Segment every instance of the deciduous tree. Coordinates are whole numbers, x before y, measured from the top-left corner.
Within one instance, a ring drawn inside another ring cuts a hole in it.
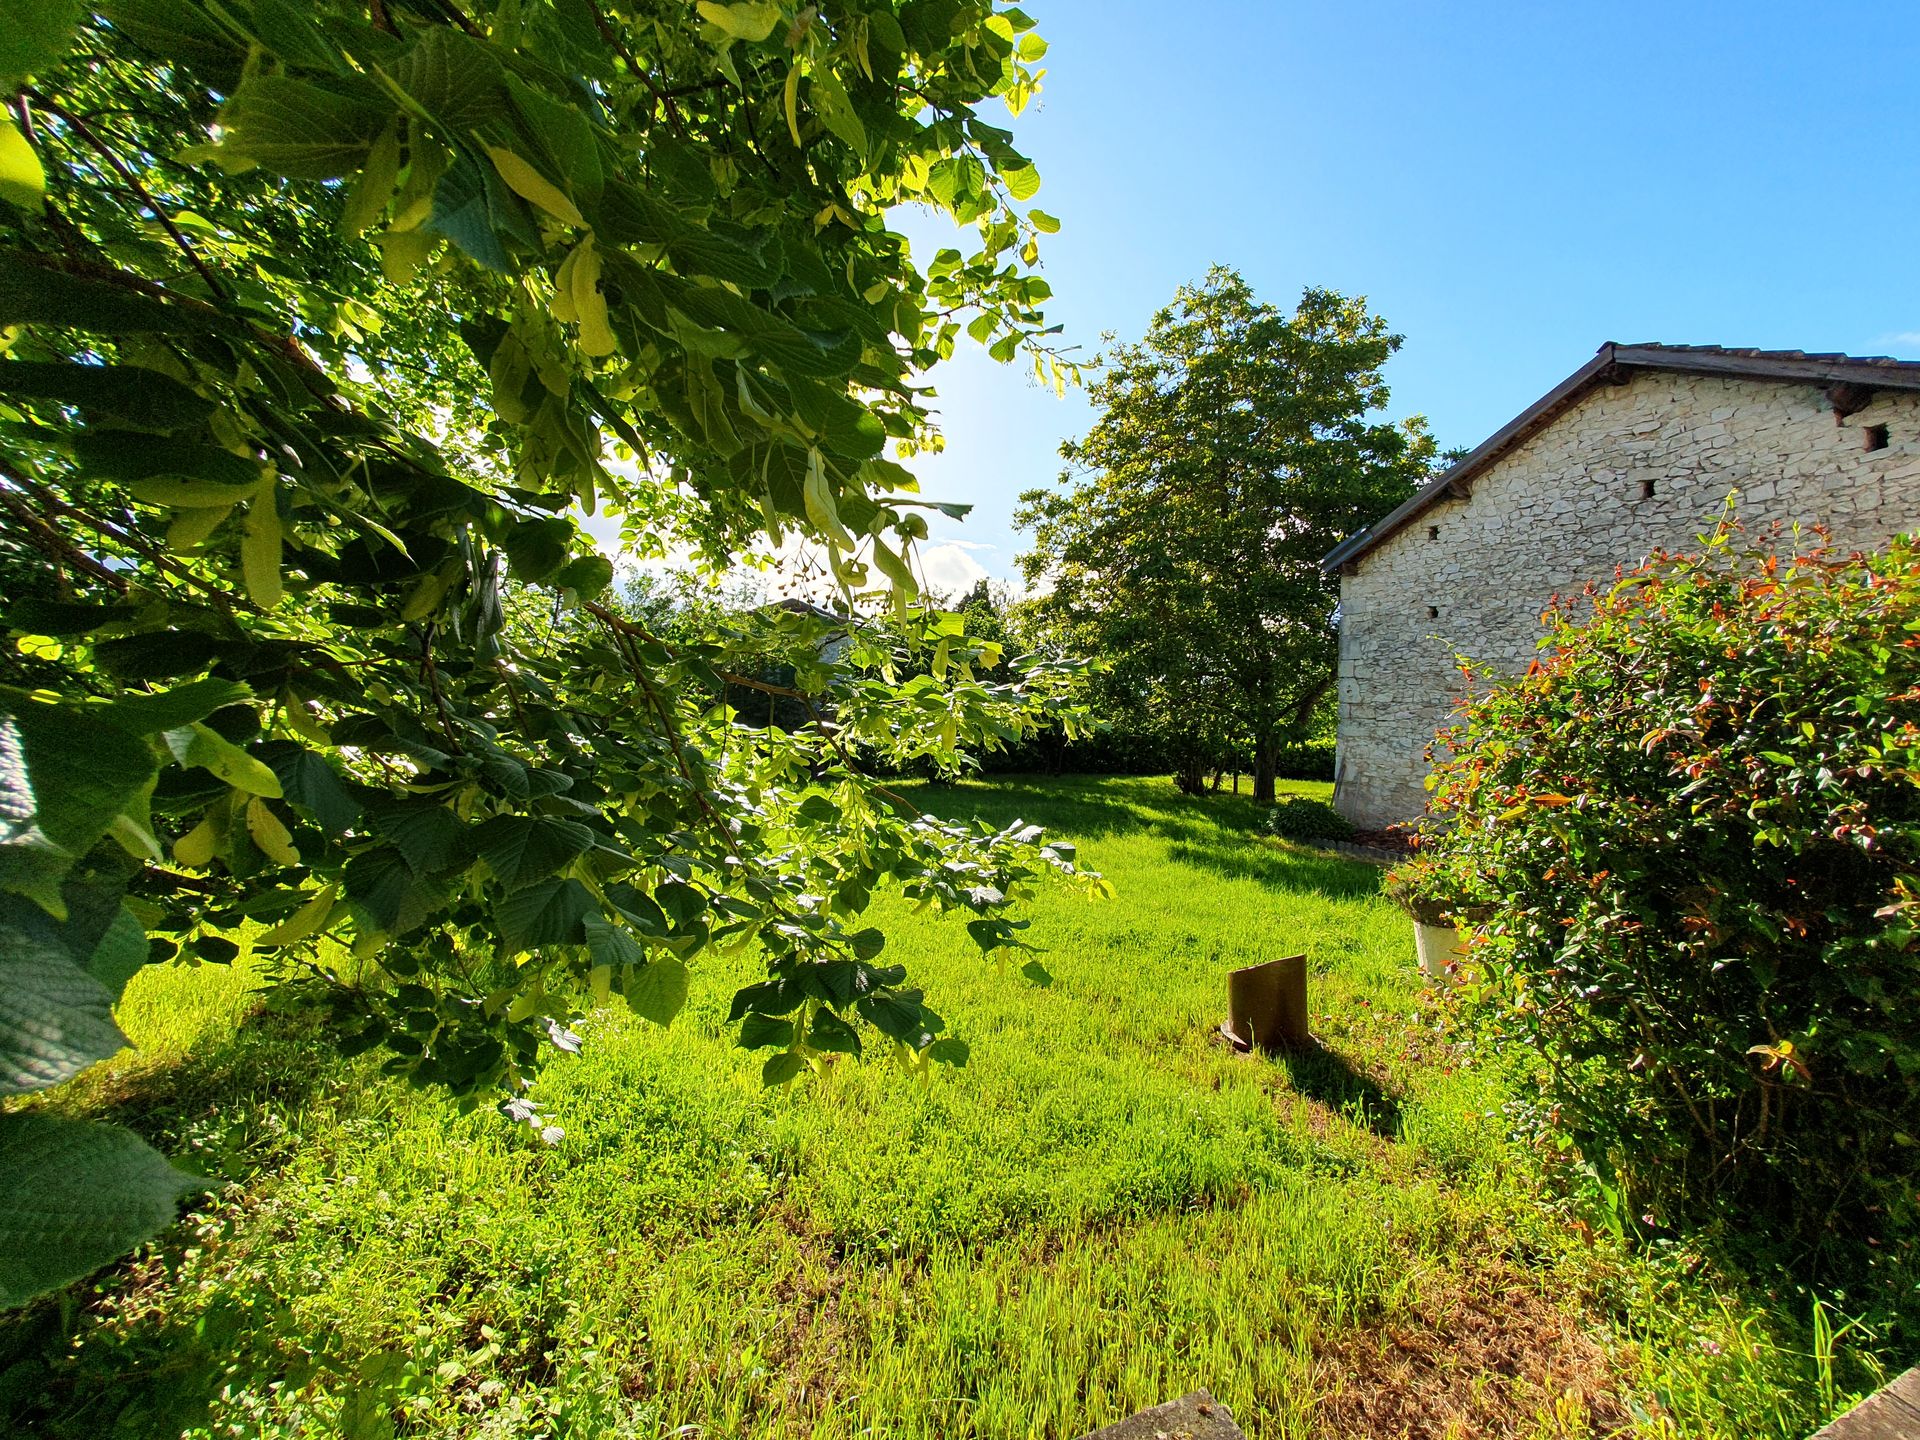
[[[1286,743],[1304,737],[1336,670],[1338,580],[1321,572],[1318,562],[1341,538],[1390,510],[1425,473],[1433,447],[1419,418],[1394,425],[1375,418],[1389,397],[1380,369],[1401,343],[1360,299],[1309,288],[1291,316],[1259,300],[1236,271],[1218,267],[1154,317],[1144,341],[1115,347],[1091,390],[1103,413],[1085,438],[1063,445],[1062,490],[1028,492],[1018,519],[1035,537],[1022,561],[1029,584],[1052,587],[1037,609],[1060,634],[1113,662],[1099,692],[1111,710],[1166,735],[1194,757],[1194,774],[1220,750],[1252,754],[1257,799],[1273,799],[1276,758]]]
[[[912,759],[1075,713],[1068,665],[990,670],[958,619],[919,606],[907,552],[926,532],[912,478],[889,453],[930,438],[917,380],[969,328],[1004,359],[1024,348],[1046,374],[1034,167],[978,107],[1027,103],[1044,47],[1021,12],[981,0],[744,0],[6,0],[0,28],[0,562],[12,639],[0,704],[0,1091],[44,1089],[118,1048],[113,999],[150,958],[230,962],[245,948],[331,1006],[343,1050],[385,1049],[385,1069],[548,1128],[526,1090],[544,1054],[576,1047],[573,1017],[612,996],[666,1024],[710,946],[759,946],[768,968],[730,1012],[773,1084],[879,1040],[915,1070],[967,1054],[858,915],[883,885],[967,912],[983,952],[1020,945],[1006,907],[1039,875],[1073,873],[1072,853],[1030,828],[941,823],[859,774],[853,753]],[[878,588],[890,601],[837,664],[791,627],[799,729],[748,731],[723,701],[740,690],[724,637],[674,644],[605,601],[614,568],[579,523],[609,509],[634,549],[718,566],[758,537],[816,541],[849,599]],[[0,1304],[15,1303],[112,1257],[167,1218],[185,1180],[133,1136],[33,1110],[0,1116]],[[975,239],[919,267],[885,216],[902,203],[948,211]],[[902,685],[929,649],[940,664]]]

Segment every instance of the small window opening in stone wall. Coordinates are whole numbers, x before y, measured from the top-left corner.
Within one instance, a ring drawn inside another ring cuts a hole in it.
[[[1877,451],[1887,448],[1890,441],[1889,428],[1886,424],[1864,426],[1864,449],[1869,452]]]
[[[1656,492],[1656,483],[1653,478],[1642,479],[1640,486],[1640,499],[1645,500],[1651,500],[1655,498]]]
[[[1427,618],[1437,620],[1439,617],[1439,610],[1437,606],[1431,605],[1426,607]]]
[[[1437,540],[1440,536],[1440,526],[1431,524],[1428,528],[1428,534],[1429,540]],[[1871,446],[1868,448],[1876,448]]]

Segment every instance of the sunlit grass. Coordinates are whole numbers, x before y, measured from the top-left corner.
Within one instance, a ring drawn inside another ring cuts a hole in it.
[[[386,1434],[625,1436],[1068,1437],[1201,1385],[1225,1400],[1251,1435],[1456,1434],[1798,1436],[1816,1420],[1811,1363],[1780,1348],[1778,1320],[1672,1265],[1591,1246],[1511,1136],[1508,1082],[1444,1042],[1415,970],[1406,920],[1379,896],[1377,870],[1260,838],[1246,798],[1181,799],[1164,780],[1053,780],[921,789],[930,809],[1040,821],[1073,838],[1119,890],[1112,902],[1049,891],[1031,909],[1050,986],[982,964],[962,925],[881,906],[889,949],[973,1050],[970,1066],[920,1083],[884,1059],[843,1063],[795,1090],[766,1092],[722,1021],[752,958],[703,964],[690,1008],[669,1032],[613,1011],[589,1021],[585,1054],[552,1065],[538,1093],[566,1138],[551,1150],[501,1121],[379,1079],[375,1060],[329,1060],[312,1020],[250,1013],[248,968],[147,971],[130,988],[120,1019],[141,1048],[88,1077],[59,1102],[126,1118],[228,1186],[147,1261],[101,1278],[84,1314],[46,1304],[0,1333],[0,1406],[48,1434]],[[1306,950],[1320,1055],[1290,1060],[1239,1057],[1216,1041],[1227,968]],[[1430,1430],[1394,1428],[1401,1413],[1428,1415]]]

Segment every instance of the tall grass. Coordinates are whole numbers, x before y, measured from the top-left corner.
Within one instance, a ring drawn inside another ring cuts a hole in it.
[[[1451,1047],[1414,969],[1407,924],[1379,895],[1376,870],[1261,838],[1250,801],[1179,798],[1165,781],[1036,781],[923,789],[930,809],[1039,821],[1073,838],[1119,890],[1109,903],[1049,892],[1033,908],[1049,987],[982,965],[962,926],[883,905],[889,948],[972,1047],[972,1064],[921,1083],[884,1061],[844,1062],[796,1090],[767,1092],[722,1022],[752,957],[704,964],[688,1009],[670,1032],[609,1011],[587,1024],[585,1054],[550,1067],[539,1093],[566,1138],[550,1150],[504,1123],[379,1079],[373,1059],[338,1062],[308,1017],[254,1013],[247,968],[149,971],[130,988],[121,1023],[143,1048],[86,1076],[53,1103],[130,1120],[222,1186],[150,1254],[0,1328],[0,1414],[46,1435],[1068,1437],[1204,1385],[1257,1437],[1366,1434],[1799,1436],[1871,1378],[1872,1368],[1829,1319],[1823,1366],[1804,1316],[1675,1257],[1623,1253],[1546,1193],[1508,1118],[1515,1082]],[[1321,1054],[1289,1059],[1241,1058],[1216,1041],[1227,968],[1306,950]]]

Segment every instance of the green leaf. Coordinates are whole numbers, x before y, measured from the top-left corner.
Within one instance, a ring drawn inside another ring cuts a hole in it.
[[[1037,231],[1048,234],[1057,233],[1060,228],[1060,223],[1056,218],[1044,211],[1034,207],[1027,212],[1027,218]]]
[[[124,285],[70,275],[47,263],[34,263],[16,252],[0,251],[0,325],[37,324],[67,327],[98,334],[173,333],[201,328],[195,318],[180,308]],[[96,437],[76,437],[77,453],[84,442]],[[114,437],[122,441],[135,438],[124,434]]]
[[[8,119],[0,119],[0,199],[20,209],[37,212],[43,206],[46,182],[44,170],[38,155],[16,126]]]
[[[584,943],[583,920],[596,909],[591,895],[575,878],[550,881],[512,893],[495,907],[494,914],[500,933],[503,954],[509,956],[547,946]]]
[[[929,1059],[939,1063],[950,1064],[957,1068],[966,1066],[971,1051],[965,1042],[953,1037],[946,1037],[935,1041],[927,1050],[926,1054]]]
[[[785,1047],[792,1044],[794,1037],[793,1021],[751,1011],[744,1018],[736,1045],[749,1050],[773,1047]]]
[[[278,57],[304,68],[335,70],[344,68],[343,58],[316,22],[310,0],[253,0],[251,9],[254,33],[258,35],[265,47]]]
[[[95,645],[95,658],[105,670],[123,681],[140,681],[169,678],[205,669],[220,651],[219,643],[202,631],[168,631],[149,632],[99,641]]]
[[[137,605],[97,604],[63,601],[42,597],[28,597],[17,601],[8,608],[4,622],[8,628],[28,634],[64,637],[84,635],[112,625],[134,622],[146,609]]]
[[[684,963],[672,956],[660,956],[640,969],[629,971],[623,992],[628,1005],[635,1013],[664,1027],[670,1025],[685,1003],[690,989],[690,975]]]
[[[109,723],[134,734],[150,734],[185,727],[225,707],[250,699],[253,691],[244,683],[207,677],[158,693],[131,693],[93,711]]]
[[[376,138],[391,118],[391,107],[364,93],[349,93],[336,85],[311,82],[283,74],[255,72],[243,82],[220,113],[224,137],[218,153],[225,162],[250,161],[275,174],[315,180],[333,179],[360,171]]]
[[[277,799],[282,797],[282,786],[272,769],[227,740],[204,723],[195,722],[164,732],[163,738],[176,760],[184,767],[206,769],[228,784],[251,795]]]
[[[862,961],[869,961],[877,957],[883,950],[886,942],[886,936],[876,928],[868,927],[849,936],[849,942],[857,958]]]
[[[1021,967],[1021,973],[1032,983],[1043,988],[1050,987],[1054,978],[1038,960],[1030,960]]]
[[[204,1188],[203,1183],[170,1165],[159,1153],[124,1128],[73,1121],[41,1110],[0,1115],[0,1308],[10,1308],[67,1284],[116,1259],[172,1222],[181,1195]]]
[[[120,814],[145,804],[143,798],[157,771],[154,755],[141,741],[73,706],[44,703],[0,687],[0,887],[30,894],[56,915],[65,909],[50,887],[97,842]]]
[[[503,83],[503,71],[486,43],[457,32],[448,25],[432,25],[392,69],[396,82],[451,135],[458,135],[508,115],[509,101]]]
[[[565,565],[548,581],[556,588],[571,589],[582,598],[591,599],[608,589],[614,577],[614,568],[611,561],[600,555],[578,557]]]
[[[559,103],[510,72],[504,76],[511,102],[524,124],[523,133],[533,136],[555,172],[575,196],[590,204],[599,198],[606,182],[594,125],[576,105]],[[671,160],[673,143],[658,137],[649,137],[649,158],[657,167],[665,159]],[[704,161],[698,166],[711,192],[711,177],[706,175]]]
[[[59,60],[71,46],[83,14],[79,0],[0,0],[0,77],[20,77],[39,72]]]
[[[671,932],[671,926],[665,914],[652,898],[628,885],[621,884],[610,888],[608,894],[622,916],[631,922],[631,927],[640,934],[653,938],[664,938]]]
[[[499,272],[509,271],[513,265],[499,235],[499,218],[491,201],[486,176],[472,158],[462,153],[440,179],[434,193],[433,210],[425,226],[445,236],[483,266]]]
[[[708,907],[707,896],[697,888],[680,881],[668,881],[653,891],[653,899],[670,919],[676,928],[684,928],[703,915]]]
[[[503,544],[514,577],[528,583],[538,583],[546,580],[565,564],[568,550],[575,534],[571,521],[555,517],[519,523],[506,537]]]
[[[231,487],[256,487],[261,479],[261,463],[197,440],[174,436],[159,437],[125,431],[90,429],[75,437],[73,446],[76,458],[87,472],[127,483],[162,475],[188,477]]]
[[[350,904],[371,924],[365,927],[396,936],[408,934],[446,904],[449,889],[439,878],[418,875],[395,846],[384,846],[349,859],[342,873],[343,887]]]
[[[503,146],[486,146],[487,153],[501,179],[517,194],[551,216],[572,227],[585,227],[586,221],[570,198],[523,157]]]
[[[584,935],[595,964],[620,969],[646,963],[647,955],[645,949],[619,926],[598,915],[589,915],[583,922]]]
[[[112,919],[86,961],[87,973],[105,988],[116,1003],[129,979],[149,962],[150,946],[146,933],[138,918],[122,904],[114,910]]]
[[[214,403],[166,374],[133,366],[74,364],[17,360],[0,363],[0,393],[30,400],[37,399],[111,416],[143,429],[165,432],[202,424],[214,411]]]
[[[770,0],[761,0],[757,3],[717,3],[713,0],[699,0],[697,7],[700,16],[731,38],[755,43],[766,40],[781,19],[781,7]]]
[[[261,758],[272,767],[281,784],[284,798],[306,813],[328,833],[337,836],[345,835],[362,814],[362,806],[348,791],[330,762],[321,754],[285,741],[275,741],[260,747]]]
[[[858,1012],[884,1034],[901,1041],[916,1051],[923,1047],[931,1038],[923,1021],[923,1008],[920,1004],[918,992],[907,991],[863,997],[857,1001]]]
[[[202,14],[197,8],[180,4],[178,0],[98,0],[91,7],[111,20],[116,30],[123,32],[139,46],[160,56],[203,68],[226,84],[237,82],[244,54],[216,23]]]
[[[0,926],[0,1094],[20,1094],[56,1086],[92,1063],[115,1054],[128,1043],[112,1018],[113,993],[98,979],[87,973],[58,945],[13,926]]]
[[[1016,200],[1023,201],[1031,199],[1040,189],[1040,177],[1036,168],[1031,165],[1021,167],[999,170],[1000,177]]]
[[[355,179],[341,212],[340,231],[347,238],[357,237],[373,225],[385,211],[398,178],[401,159],[401,143],[397,116],[382,132],[371,148],[364,165]]]
[[[432,800],[398,801],[390,799],[369,799],[363,809],[372,828],[393,842],[400,850],[410,867],[421,876],[435,875],[469,863],[471,831],[447,805]]]
[[[503,814],[479,826],[471,835],[471,848],[507,890],[517,890],[548,877],[594,846],[594,833],[581,825],[560,819]]]
[[[280,568],[283,534],[278,512],[276,479],[270,474],[260,484],[247,510],[241,550],[242,577],[249,596],[260,608],[269,609],[279,604],[283,594]]]
[[[806,1040],[809,1047],[817,1051],[843,1053],[858,1055],[862,1053],[861,1042],[857,1031],[832,1011],[821,1009],[816,1011]]]
[[[784,1051],[770,1057],[762,1067],[762,1084],[768,1088],[788,1082],[797,1076],[805,1067],[805,1057],[796,1051]]]
[[[864,125],[854,111],[849,97],[840,79],[830,70],[820,70],[809,79],[809,97],[822,122],[828,130],[849,145],[864,160],[867,153],[867,137]]]
[[[817,792],[807,795],[795,812],[798,819],[812,825],[837,825],[841,819],[841,809],[828,797]]]

